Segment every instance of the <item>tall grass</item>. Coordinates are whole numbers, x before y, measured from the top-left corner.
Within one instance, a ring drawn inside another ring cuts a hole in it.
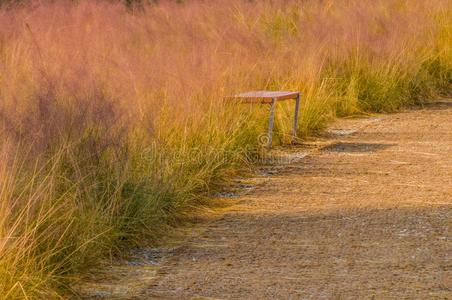
[[[305,136],[320,131],[331,118],[366,112],[390,112],[451,91],[452,71],[451,5],[447,0],[307,1],[236,1],[167,1],[131,9],[111,2],[97,1],[38,3],[0,10],[0,293],[3,298],[62,298],[72,279],[110,254],[118,252],[122,247],[155,241],[188,215],[192,208],[206,203],[206,196],[248,164],[247,153],[259,147],[257,136],[265,131],[267,111],[262,107],[223,104],[222,97],[241,91],[257,89],[300,90],[304,94],[298,135]],[[277,117],[278,142],[287,142],[290,131],[291,104],[281,104]]]

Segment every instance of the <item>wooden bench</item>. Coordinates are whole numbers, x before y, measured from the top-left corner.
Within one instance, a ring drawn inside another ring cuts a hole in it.
[[[292,137],[294,140],[297,136],[298,118],[300,102],[301,94],[300,92],[282,91],[251,91],[231,96],[226,98],[228,100],[233,100],[241,103],[262,104],[271,104],[270,108],[269,125],[267,137],[268,139],[267,147],[270,149],[272,145],[273,127],[274,123],[274,119],[276,104],[279,101],[293,99],[296,101],[295,106],[294,119],[293,124]]]

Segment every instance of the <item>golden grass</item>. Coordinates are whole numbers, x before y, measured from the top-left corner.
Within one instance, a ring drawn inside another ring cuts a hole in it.
[[[182,4],[168,1],[131,10],[121,5],[101,1],[61,2],[54,4],[33,3],[19,8],[0,9],[0,131],[1,139],[0,192],[0,294],[4,298],[62,298],[70,281],[83,271],[123,247],[154,241],[180,221],[185,210],[206,203],[206,196],[248,164],[247,155],[259,147],[257,137],[265,131],[267,111],[261,107],[223,105],[222,97],[238,92],[256,89],[299,90],[304,93],[298,134],[305,136],[322,130],[330,118],[365,112],[390,112],[451,91],[451,8],[447,0],[412,1],[404,0],[354,1],[268,1],[252,2],[238,1],[187,1]],[[290,133],[291,105],[283,104],[277,112],[277,141],[286,142]]]

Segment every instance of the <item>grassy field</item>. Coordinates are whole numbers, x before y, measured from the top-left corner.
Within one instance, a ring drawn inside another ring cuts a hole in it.
[[[301,137],[320,132],[331,118],[371,112],[390,112],[451,92],[452,72],[452,8],[448,0],[306,1],[193,1],[166,1],[133,9],[106,1],[81,1],[77,5],[64,1],[50,4],[36,3],[0,10],[0,298],[64,298],[70,283],[104,258],[119,252],[126,247],[155,242],[189,216],[192,209],[208,203],[208,196],[243,169],[250,167],[249,154],[259,149],[258,135],[265,133],[267,111],[265,107],[223,104],[222,97],[246,90],[301,90],[304,95],[298,132]],[[290,138],[292,104],[280,104],[276,122],[276,142],[286,143]]]

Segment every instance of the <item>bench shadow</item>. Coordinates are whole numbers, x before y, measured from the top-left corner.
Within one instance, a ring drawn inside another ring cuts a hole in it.
[[[369,152],[373,152],[386,149],[390,147],[397,145],[396,144],[392,144],[370,143],[363,143],[343,142],[339,142],[323,147],[321,151],[336,152],[358,153]]]

